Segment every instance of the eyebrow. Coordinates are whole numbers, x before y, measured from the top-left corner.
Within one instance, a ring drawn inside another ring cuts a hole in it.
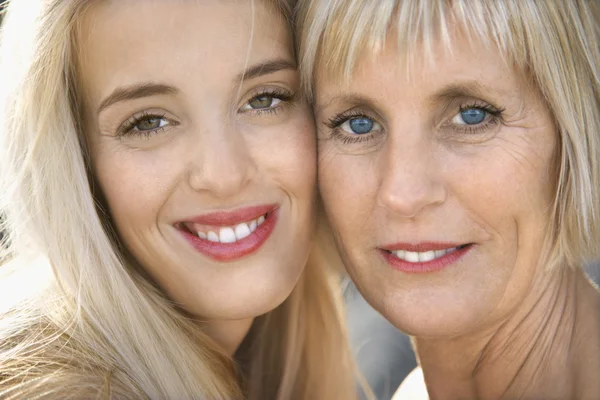
[[[321,104],[320,104],[315,107],[315,113],[319,113],[330,106],[336,102],[340,102],[350,107],[354,108],[356,107],[365,106],[373,109],[377,109],[377,103],[372,99],[368,97],[357,94],[351,93],[342,93],[342,94],[331,97]]]
[[[453,100],[459,98],[470,97],[481,98],[485,99],[490,97],[490,94],[495,97],[507,96],[504,93],[497,90],[492,87],[473,80],[469,81],[452,84],[447,85],[432,95],[429,101],[433,104],[443,101]],[[341,102],[351,107],[366,106],[376,109],[377,105],[375,101],[369,97],[352,93],[343,93],[328,99],[315,107],[315,113],[321,112],[335,102]]]
[[[103,100],[98,108],[98,113],[110,106],[116,103],[129,100],[158,95],[178,94],[179,90],[172,86],[159,83],[148,82],[146,83],[136,84],[115,89],[112,93]],[[237,75],[236,80],[239,83],[243,81],[252,79],[277,72],[283,70],[296,69],[296,64],[286,59],[276,59],[251,66],[241,73]]]
[[[129,100],[158,95],[176,94],[180,91],[171,85],[149,82],[147,83],[136,84],[115,89],[111,94],[102,101],[98,109],[98,113],[110,106],[116,103]]]
[[[297,69],[296,64],[286,59],[277,59],[271,60],[250,66],[236,77],[236,82],[239,83],[243,82],[245,80],[250,80],[259,77],[277,72],[283,70],[293,70]]]
[[[491,95],[497,97],[503,94],[490,86],[481,83],[477,81],[468,81],[459,83],[447,85],[435,94],[432,98],[433,102],[457,99],[455,98],[468,97],[487,98]]]

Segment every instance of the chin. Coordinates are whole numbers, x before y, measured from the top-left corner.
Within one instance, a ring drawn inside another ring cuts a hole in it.
[[[365,299],[393,325],[398,329],[411,336],[422,337],[454,337],[467,333],[472,330],[478,325],[484,323],[492,310],[487,308],[485,302],[472,296],[462,296],[454,290],[448,291],[433,290],[424,288],[415,289],[399,288],[396,284],[383,289],[363,292]],[[478,307],[472,306],[478,303]]]
[[[223,277],[219,283],[215,282],[204,290],[196,289],[193,301],[196,307],[185,307],[194,314],[209,319],[215,318],[233,320],[237,319],[252,318],[265,314],[281,305],[290,295],[298,282],[303,270],[302,266],[297,266],[287,263],[287,267],[284,271],[278,262],[276,266],[265,263],[259,263],[257,268],[248,268],[245,273],[234,276]]]
[[[210,320],[211,319],[238,320],[250,318],[256,318],[273,310],[279,306],[288,298],[291,293],[292,289],[288,290],[280,291],[267,294],[263,292],[249,292],[235,300],[225,304],[217,305],[208,312],[202,313],[202,310],[198,310],[194,314]]]
[[[410,336],[422,338],[447,338],[460,336],[467,333],[473,328],[473,324],[467,322],[468,318],[461,317],[456,319],[450,312],[443,317],[438,315],[434,316],[430,316],[420,313],[412,313],[415,315],[410,315],[406,313],[400,315],[393,310],[384,315],[395,327]]]

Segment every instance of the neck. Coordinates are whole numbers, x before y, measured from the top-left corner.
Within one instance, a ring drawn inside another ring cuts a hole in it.
[[[518,398],[528,399],[549,398],[581,399],[586,398],[600,398],[600,383],[597,378],[600,374],[600,295],[580,270],[569,269],[554,273],[525,299],[510,315],[492,327],[455,338],[415,338],[414,342],[424,374],[426,384],[431,399],[461,399],[468,398],[491,399]]]
[[[203,331],[219,345],[225,353],[233,357],[234,354],[248,333],[254,320],[253,318],[246,318],[248,319],[234,320],[216,320],[206,323],[203,327]]]

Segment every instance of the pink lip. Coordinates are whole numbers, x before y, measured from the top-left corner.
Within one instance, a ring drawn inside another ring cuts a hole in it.
[[[192,222],[203,225],[224,226],[233,226],[243,222],[250,221],[276,209],[278,205],[274,204],[270,204],[268,205],[264,205],[242,208],[232,211],[223,211],[206,214],[188,219],[181,222]]]
[[[268,213],[264,222],[253,232],[248,236],[233,243],[224,243],[214,242],[201,238],[182,229],[178,229],[187,241],[199,252],[217,261],[224,262],[232,261],[242,258],[258,251],[268,239],[275,228],[279,215],[279,209],[272,205],[267,206],[261,206],[242,209],[231,212],[221,212],[209,214],[185,221],[193,222],[205,225],[222,226],[231,226],[254,219],[260,216]]]
[[[379,248],[379,252],[390,265],[394,269],[407,273],[415,274],[416,273],[428,273],[440,271],[453,264],[461,258],[472,248],[472,244],[446,243],[425,242],[416,244],[400,243],[389,245]],[[429,251],[442,250],[459,247],[456,250],[433,260],[424,262],[409,262],[401,259],[392,254],[391,251],[396,251],[401,250],[415,252],[425,252]]]
[[[439,250],[443,250],[460,246],[465,244],[463,243],[441,242],[422,242],[417,244],[407,243],[398,243],[381,246],[381,249],[392,251],[396,251],[401,250],[415,252],[423,252]]]

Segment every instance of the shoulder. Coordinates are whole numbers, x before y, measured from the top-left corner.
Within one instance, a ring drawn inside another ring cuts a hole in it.
[[[429,400],[428,392],[427,392],[422,369],[418,366],[407,376],[393,396],[392,400]]]

